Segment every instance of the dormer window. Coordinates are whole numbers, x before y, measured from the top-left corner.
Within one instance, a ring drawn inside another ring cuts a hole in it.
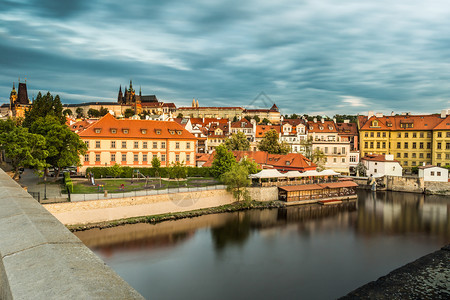
[[[96,128],[94,129],[95,133],[100,133],[101,132],[101,128]]]
[[[332,126],[328,126],[329,131],[330,130],[333,130],[333,127]]]
[[[175,134],[175,131],[173,130],[169,130],[170,134],[173,135]]]
[[[111,133],[116,134],[117,133],[117,129],[115,128],[111,128]]]
[[[288,167],[290,165],[290,161],[286,161],[285,163]]]
[[[155,133],[158,135],[162,134],[161,133],[161,129],[155,129]]]
[[[177,131],[177,134],[180,135],[182,134],[182,131]]]
[[[325,128],[323,126],[319,126],[319,129],[322,130]]]
[[[128,134],[129,133],[129,129],[122,129],[122,131],[124,134]]]
[[[141,129],[141,133],[143,134],[146,134],[147,132],[147,130],[145,129]]]
[[[313,130],[313,127],[311,126],[310,125],[309,130]]]

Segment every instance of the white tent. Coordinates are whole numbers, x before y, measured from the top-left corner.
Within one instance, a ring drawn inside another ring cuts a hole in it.
[[[289,171],[283,175],[287,176],[289,178],[295,178],[302,177],[302,173],[301,173],[298,171]]]
[[[301,177],[314,176],[319,176],[322,174],[320,173],[315,170],[309,170],[307,171],[306,171],[301,174],[303,176]]]
[[[327,176],[336,175],[340,175],[340,173],[338,173],[330,169],[328,169],[321,171],[320,174],[323,175]]]
[[[249,175],[250,178],[285,178],[287,177],[286,174],[283,174],[278,171],[279,170],[273,169],[264,169],[258,173]]]

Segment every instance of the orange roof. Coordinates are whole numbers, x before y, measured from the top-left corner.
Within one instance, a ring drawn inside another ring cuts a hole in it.
[[[138,138],[143,139],[147,138],[168,139],[196,139],[196,137],[190,133],[178,123],[171,121],[137,120],[129,119],[116,119],[111,114],[107,114],[94,124],[90,126],[85,130],[79,133],[79,136],[83,138],[96,138],[94,137],[103,138]],[[97,129],[101,132],[96,133]],[[128,129],[128,133],[124,132]]]
[[[241,120],[236,122],[232,122],[231,125],[232,128],[253,128],[253,124],[249,121],[247,119],[243,119]]]
[[[449,115],[444,119],[442,119],[442,120],[438,125],[434,127],[434,130],[450,130],[450,115]]]
[[[245,157],[253,160],[259,165],[264,168],[270,167],[282,170],[297,170],[302,171],[311,170],[315,170],[317,166],[308,159],[299,153],[291,153],[284,155],[274,154],[270,154],[266,152],[262,151],[232,151],[237,161],[241,161]],[[215,152],[213,152],[207,161],[204,165],[206,167],[211,166],[214,159]]]
[[[371,161],[384,162],[399,162],[396,160],[387,160],[385,157],[385,155],[371,154],[366,154],[361,160]]]
[[[437,113],[432,115],[407,115],[387,116],[379,117],[373,116],[367,120],[364,125],[360,127],[360,130],[406,130],[404,131],[413,130],[432,130],[444,120]],[[378,122],[378,126],[372,126],[374,121]],[[403,125],[405,124],[412,124],[412,127],[407,127],[410,125]]]
[[[320,122],[322,121],[317,122],[309,121],[307,124],[307,129],[309,132],[324,133],[337,133],[337,130],[334,122],[332,121],[324,121],[324,123]]]
[[[191,124],[199,124],[203,126],[204,127],[209,124],[213,123],[217,123],[221,124],[224,123],[228,123],[228,119],[224,118],[219,119],[215,118],[190,118]]]
[[[244,110],[244,108],[240,107],[180,107],[177,109],[182,110],[193,110],[191,109],[200,110],[208,110],[212,109],[225,110],[233,110],[231,109],[240,110]]]
[[[274,130],[276,130],[279,134],[280,132],[280,126],[278,125],[257,125],[256,127],[256,131],[255,136],[256,138],[260,138],[264,137],[265,133],[273,129]]]
[[[342,135],[358,135],[357,124],[355,123],[336,123],[336,126],[339,134]]]

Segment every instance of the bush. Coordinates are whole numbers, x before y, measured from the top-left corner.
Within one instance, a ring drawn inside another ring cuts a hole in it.
[[[86,174],[93,173],[95,178],[116,177],[118,173],[120,178],[131,178],[133,173],[133,169],[138,169],[140,173],[144,175],[144,176],[169,178],[169,175],[171,168],[164,167],[156,168],[146,167],[138,168],[134,168],[127,166],[116,165],[111,167],[90,167],[86,169]],[[190,177],[212,177],[211,168],[188,167],[184,167],[187,173],[182,178],[187,176]]]

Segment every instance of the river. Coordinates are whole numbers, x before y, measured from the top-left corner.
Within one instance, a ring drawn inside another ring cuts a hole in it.
[[[352,201],[335,206],[305,205],[281,209],[259,210],[211,215],[156,224],[134,224],[99,230],[95,229],[75,233],[80,239],[124,279],[147,299],[332,299],[346,294],[356,288],[378,278],[403,265],[438,249],[450,241],[450,198],[441,196],[427,196],[411,193],[358,191],[358,200]]]

